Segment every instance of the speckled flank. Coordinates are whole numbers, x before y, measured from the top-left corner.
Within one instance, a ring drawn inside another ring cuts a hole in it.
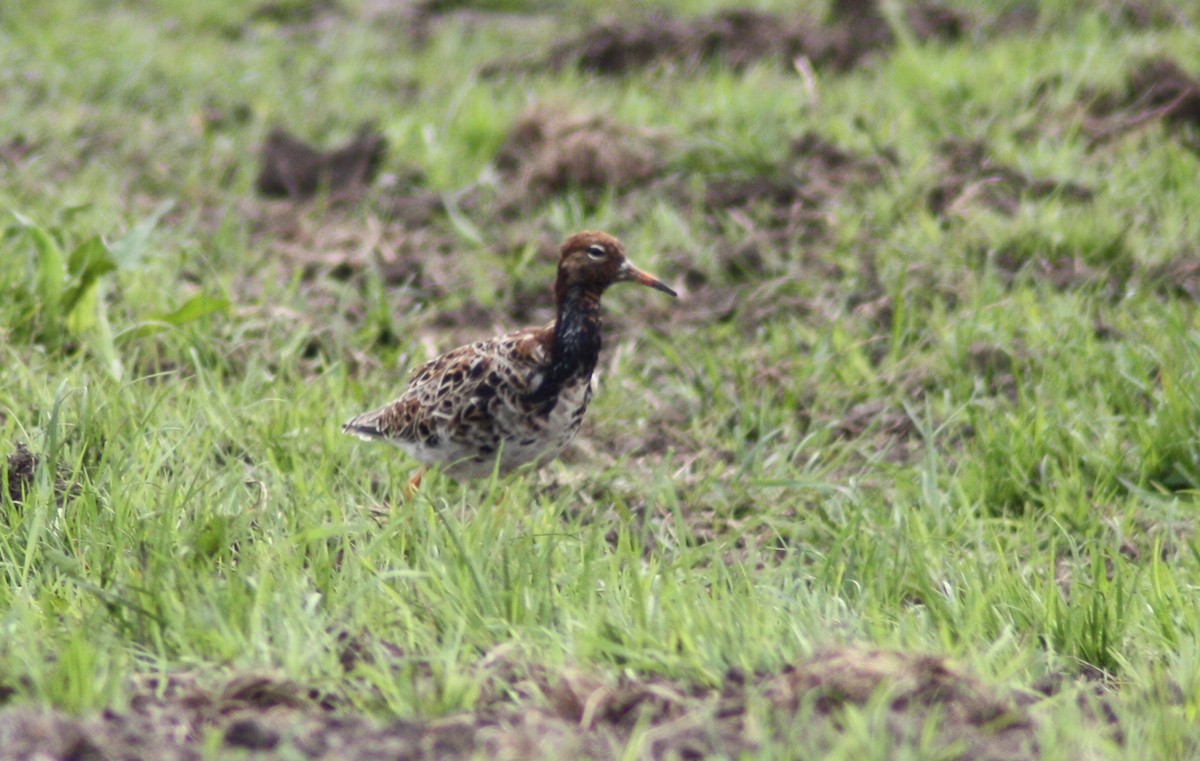
[[[600,349],[600,297],[606,287],[620,280],[631,280],[675,294],[657,280],[628,265],[620,242],[604,233],[592,232],[575,235],[563,245],[555,287],[558,318],[547,326],[528,328],[452,350],[418,368],[401,396],[390,404],[349,420],[343,430],[362,438],[391,442],[425,465],[440,465],[455,479],[489,476],[497,466],[502,473],[531,462],[548,460],[558,455],[577,433],[592,395],[590,380]]]
[[[503,449],[500,468],[503,473],[545,455],[553,457],[575,436],[591,396],[590,374],[560,392],[549,410],[532,399],[549,366],[548,345],[554,324],[539,328],[529,328],[460,348],[439,357],[418,369],[405,393],[394,402],[348,421],[346,430],[367,439],[382,439],[394,444],[425,465],[444,464],[447,473],[457,477],[484,477],[492,472],[496,454]]]

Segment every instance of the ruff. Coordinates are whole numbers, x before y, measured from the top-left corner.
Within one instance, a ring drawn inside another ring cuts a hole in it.
[[[576,435],[592,395],[591,380],[601,346],[600,300],[604,291],[615,282],[632,281],[676,296],[675,292],[656,278],[634,267],[627,259],[622,243],[606,233],[587,231],[572,236],[562,246],[554,288],[556,319],[545,326],[527,328],[455,349],[417,368],[401,397],[383,407],[360,415],[345,423],[344,431],[365,439],[391,442],[425,466],[438,466],[455,479],[486,478],[497,468],[502,474],[529,463],[543,463],[557,456]]]

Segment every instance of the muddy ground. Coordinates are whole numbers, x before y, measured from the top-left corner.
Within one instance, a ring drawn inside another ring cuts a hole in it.
[[[243,674],[217,682],[186,673],[145,679],[132,686],[128,707],[80,717],[29,707],[0,709],[0,756],[9,758],[100,759],[200,759],[203,748],[246,752],[250,758],[367,759],[466,759],[480,754],[500,758],[620,758],[632,739],[641,738],[641,758],[698,758],[753,752],[769,740],[792,742],[797,749],[820,747],[836,734],[845,711],[862,709],[873,696],[886,695],[877,729],[899,743],[918,743],[929,719],[937,718],[933,745],[946,752],[940,758],[982,761],[1016,761],[1038,757],[1036,706],[1071,680],[1049,680],[1042,691],[1020,692],[984,683],[951,662],[938,657],[850,647],[822,651],[772,674],[727,674],[718,689],[663,679],[607,679],[573,668],[556,673],[539,666],[514,662],[497,652],[480,661],[481,698],[475,711],[428,719],[380,721],[366,718],[336,697],[264,674]],[[1085,703],[1105,732],[1118,733],[1120,723],[1104,701],[1105,689],[1099,686]],[[348,649],[345,661],[351,680],[360,654]]]

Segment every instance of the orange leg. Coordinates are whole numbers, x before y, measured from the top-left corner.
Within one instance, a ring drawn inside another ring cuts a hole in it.
[[[418,491],[425,471],[425,467],[420,467],[408,481],[404,491],[405,497],[408,499],[415,497]]]

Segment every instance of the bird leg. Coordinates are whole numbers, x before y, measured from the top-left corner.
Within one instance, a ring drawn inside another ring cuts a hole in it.
[[[411,499],[416,496],[420,486],[426,468],[422,465],[408,481],[403,491],[406,499]]]

